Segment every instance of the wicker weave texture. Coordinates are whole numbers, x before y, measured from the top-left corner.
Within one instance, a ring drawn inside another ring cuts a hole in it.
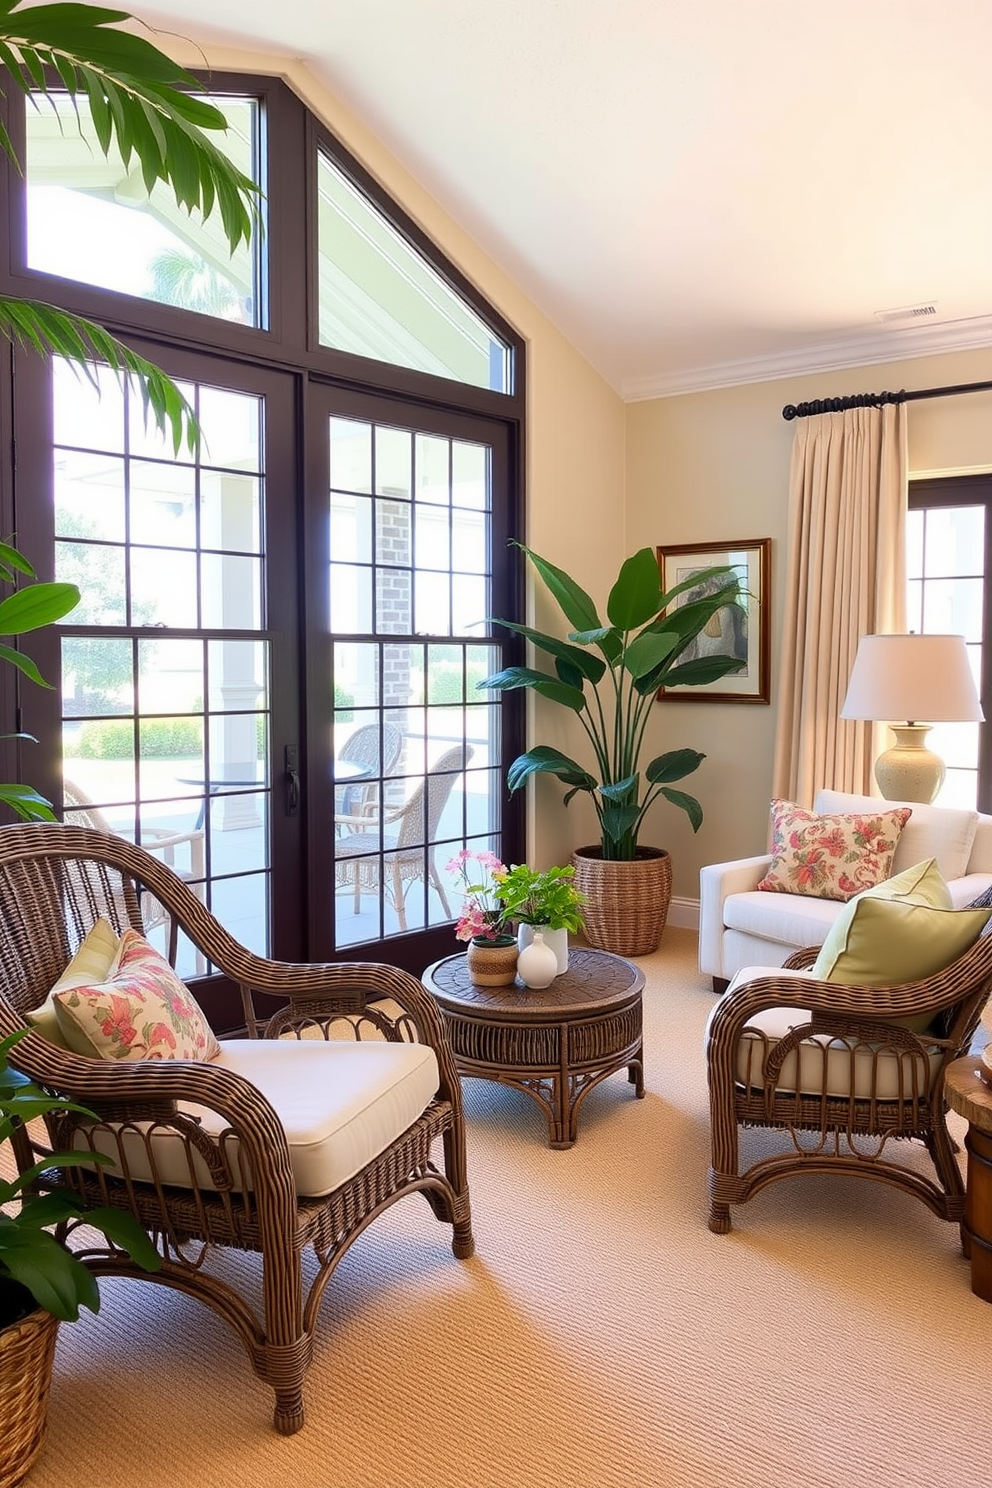
[[[946,1121],[945,1069],[967,1050],[992,987],[992,935],[983,935],[970,950],[938,974],[917,982],[881,987],[859,987],[781,976],[773,969],[726,994],[709,1026],[707,1056],[711,1107],[710,1229],[725,1234],[731,1227],[730,1205],[747,1202],[764,1187],[783,1178],[819,1170],[868,1178],[898,1187],[923,1201],[940,1218],[958,1223],[964,1214],[964,1189]],[[776,1128],[789,1134],[790,1147],[741,1167],[738,1129],[748,1126]],[[795,1008],[791,1033],[772,1042],[744,1032],[749,1020],[769,1008]],[[907,1141],[923,1141],[935,1174],[930,1178],[900,1160],[899,1146]],[[801,1045],[806,1052],[800,1090],[787,1072],[786,1056]],[[896,1021],[924,1016],[929,1031],[916,1035]],[[846,1095],[838,1088],[838,1060],[847,1063]],[[785,963],[803,969],[813,958],[802,951]],[[748,1064],[742,1074],[739,1059],[742,1038],[747,1041]]]
[[[669,854],[659,849],[641,849],[641,856],[629,862],[603,861],[599,848],[585,847],[573,852],[572,861],[575,868],[574,885],[585,897],[583,912],[586,938],[591,945],[619,956],[648,955],[657,949],[666,924],[672,889],[672,866]]]
[[[43,1447],[47,1428],[47,1414],[58,1325],[58,1320],[41,1308],[23,1320],[0,1331],[0,1488],[16,1488],[25,1478]]]
[[[392,1040],[414,1039],[433,1048],[441,1078],[436,1098],[418,1120],[337,1191],[321,1199],[296,1194],[285,1132],[273,1107],[247,1079],[214,1064],[180,1061],[92,1061],[59,1048],[35,1033],[17,1044],[15,1065],[37,1081],[98,1113],[99,1125],[70,1112],[46,1117],[50,1152],[83,1147],[102,1131],[114,1144],[121,1133],[167,1129],[187,1153],[189,1184],[179,1188],[166,1183],[149,1149],[150,1182],[131,1176],[124,1145],[118,1144],[116,1169],[49,1171],[44,1186],[80,1188],[91,1201],[129,1209],[157,1239],[165,1264],[151,1278],[109,1244],[78,1252],[96,1275],[125,1275],[177,1288],[211,1307],[238,1333],[256,1373],[275,1393],[274,1425],[286,1435],[303,1426],[303,1390],[321,1298],[343,1254],[383,1209],[405,1195],[422,1193],[434,1214],[448,1224],[453,1254],[467,1258],[473,1248],[460,1083],[440,1011],[415,977],[380,963],[335,964],[281,963],[259,957],[234,940],[180,877],[152,855],[119,837],[81,828],[46,824],[0,828],[0,1035],[24,1027],[23,1013],[39,1005],[98,916],[105,916],[119,933],[129,924],[140,930],[148,892],[168,910],[174,934],[180,926],[200,953],[241,988],[249,1032],[256,1037],[308,1032],[333,1037],[342,1025]],[[212,1263],[214,1245],[249,1249],[259,1253],[260,1306],[234,1294]],[[211,1139],[181,1112],[186,1103],[207,1108],[223,1118],[220,1134]],[[229,1154],[236,1139],[238,1171],[250,1174],[250,1186],[239,1184]],[[317,1267],[302,1267],[306,1247],[316,1251]],[[22,1170],[31,1162],[31,1151],[17,1153]]]

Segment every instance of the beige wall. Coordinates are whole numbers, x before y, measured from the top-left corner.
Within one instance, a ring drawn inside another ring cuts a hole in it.
[[[667,847],[673,854],[675,895],[698,898],[698,869],[704,864],[764,850],[774,742],[779,644],[785,622],[782,600],[786,547],[789,460],[795,425],[782,420],[781,411],[786,404],[862,391],[955,385],[992,378],[992,350],[980,350],[849,369],[631,404],[627,409],[627,534],[630,551],[646,544],[772,538],[773,641],[771,706],[667,700],[658,705],[649,744],[652,754],[674,747],[694,747],[708,756],[687,785],[704,805],[704,823],[695,838],[683,815],[666,805],[656,806],[645,840]],[[992,392],[911,403],[908,410],[910,470],[915,475],[992,469]]]

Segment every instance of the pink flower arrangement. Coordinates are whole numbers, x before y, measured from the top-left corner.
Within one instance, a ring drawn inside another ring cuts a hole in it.
[[[461,941],[484,940],[493,941],[506,935],[506,909],[501,894],[501,885],[508,871],[497,856],[490,852],[473,852],[463,848],[446,864],[446,871],[457,874],[464,887],[463,905],[455,932],[456,938]]]

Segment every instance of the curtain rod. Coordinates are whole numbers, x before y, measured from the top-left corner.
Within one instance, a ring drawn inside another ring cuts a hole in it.
[[[873,407],[910,401],[992,390],[992,380],[967,384],[910,391],[903,390],[896,392],[866,393],[816,400],[795,405],[786,405],[781,412],[786,421],[827,412],[845,411],[852,408]]]

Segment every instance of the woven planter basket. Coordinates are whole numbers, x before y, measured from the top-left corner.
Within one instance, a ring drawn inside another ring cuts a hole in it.
[[[603,861],[599,845],[579,848],[571,856],[575,868],[574,885],[585,897],[583,909],[586,939],[590,946],[622,956],[635,956],[651,953],[657,949],[666,923],[671,896],[672,869],[670,856],[664,849],[641,847],[635,860],[623,862]]]
[[[47,1428],[47,1410],[51,1384],[58,1320],[45,1310],[38,1309],[20,1321],[0,1330],[0,1488],[15,1488],[23,1481],[43,1447]]]

